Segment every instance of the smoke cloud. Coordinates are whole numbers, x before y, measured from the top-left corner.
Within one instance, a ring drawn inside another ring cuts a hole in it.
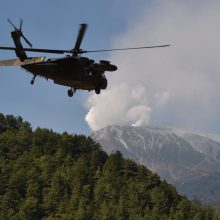
[[[128,125],[140,126],[141,125],[154,125],[159,126],[165,124],[181,127],[186,127],[201,130],[207,130],[214,131],[216,125],[220,123],[219,110],[220,112],[220,100],[219,96],[220,86],[220,46],[219,42],[220,36],[220,28],[219,24],[220,16],[220,2],[216,0],[206,1],[163,1],[158,0],[150,11],[148,7],[130,26],[130,30],[115,39],[113,47],[130,47],[144,45],[167,44],[171,44],[171,47],[125,52],[116,52],[111,54],[110,60],[119,67],[119,70],[111,74],[110,76],[106,73],[109,83],[108,89],[99,95],[91,95],[88,99],[87,105],[89,109],[86,120],[92,130],[97,130],[111,124]]]

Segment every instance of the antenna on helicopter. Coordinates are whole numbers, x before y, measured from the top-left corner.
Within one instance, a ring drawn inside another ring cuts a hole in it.
[[[8,21],[19,35],[21,37],[22,37],[29,46],[32,47],[32,45],[28,39],[24,36],[22,31],[23,21],[21,18],[20,21],[19,29],[14,25],[10,19],[7,19]]]

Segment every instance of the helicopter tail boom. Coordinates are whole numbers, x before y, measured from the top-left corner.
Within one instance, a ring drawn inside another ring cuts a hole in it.
[[[36,63],[40,63],[40,62],[44,61],[45,57],[31,57],[33,58],[28,58],[23,61],[22,61],[19,59],[14,59],[4,60],[0,60],[0,66],[20,66],[30,64]]]

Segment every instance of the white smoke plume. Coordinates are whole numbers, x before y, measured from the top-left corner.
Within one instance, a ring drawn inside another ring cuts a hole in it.
[[[216,125],[220,123],[219,110],[220,112],[220,100],[219,96],[220,88],[220,45],[219,41],[220,37],[220,1],[215,0],[207,1],[200,0],[190,1],[168,1],[156,0],[157,4],[150,10],[146,6],[146,11],[130,25],[130,30],[115,39],[114,47],[127,47],[144,45],[165,44],[171,44],[171,47],[145,50],[112,53],[110,60],[119,67],[119,70],[113,73],[106,73],[109,82],[108,89],[98,96],[96,95],[90,95],[88,102],[89,111],[86,116],[86,120],[92,130],[96,130],[111,124],[128,125],[128,124],[136,126],[145,125],[155,125],[168,124],[180,127],[185,127],[202,130],[214,130]]]
[[[100,96],[94,95],[90,96],[88,102],[91,107],[88,114],[87,113],[86,119],[89,123],[90,127],[94,130],[101,128],[109,124],[120,124],[124,125],[129,124],[140,125],[144,122],[149,123],[151,108],[147,106],[145,98],[145,88],[140,86],[132,88],[126,83],[121,83],[111,87],[112,88],[104,92]]]

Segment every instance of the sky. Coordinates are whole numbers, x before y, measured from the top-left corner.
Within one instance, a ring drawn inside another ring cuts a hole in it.
[[[219,115],[220,107],[219,91],[220,77],[220,45],[218,44],[220,37],[219,21],[220,17],[220,2],[216,0],[188,0],[184,1],[176,0],[163,1],[159,0],[144,0],[78,1],[69,0],[61,1],[55,0],[39,1],[25,0],[18,1],[2,0],[0,11],[0,46],[14,46],[10,35],[11,27],[7,21],[7,17],[18,25],[20,17],[24,20],[23,31],[35,48],[68,49],[73,48],[80,23],[88,23],[88,28],[81,47],[87,50],[126,47],[148,46],[160,44],[171,44],[171,47],[134,51],[107,53],[88,54],[89,58],[97,60],[106,59],[118,66],[118,71],[106,74],[109,83],[108,88],[99,95],[94,94],[94,92],[80,91],[71,99],[67,95],[68,88],[54,84],[51,80],[36,78],[34,86],[30,85],[31,75],[17,67],[0,67],[0,113],[17,115],[21,116],[32,124],[33,128],[40,127],[51,128],[55,131],[60,132],[66,131],[79,134],[87,134],[111,124],[140,126],[147,125],[156,127],[163,126],[170,126],[190,129],[212,133],[220,133],[220,119]],[[14,58],[15,54],[11,51],[0,51],[0,59]],[[42,54],[27,53],[31,56],[38,56]],[[48,57],[59,57],[55,55],[44,54]]]

